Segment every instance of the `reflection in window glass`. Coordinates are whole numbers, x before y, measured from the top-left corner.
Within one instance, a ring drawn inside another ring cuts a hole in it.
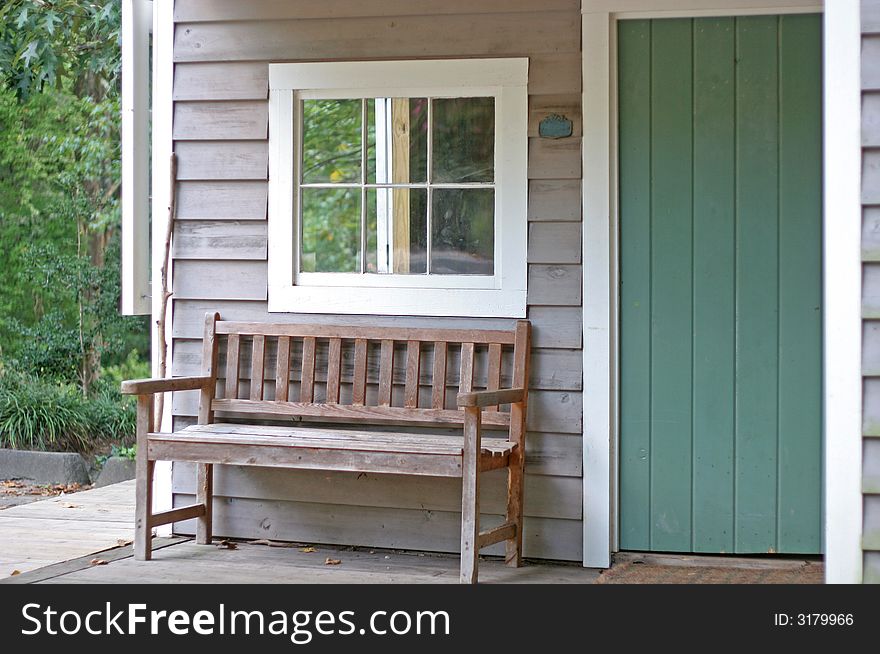
[[[433,189],[432,215],[431,274],[494,275],[494,190],[482,188],[454,189]]]
[[[302,233],[301,272],[360,272],[361,226],[361,191],[356,188],[302,188]]]
[[[367,239],[366,272],[372,273],[423,274],[427,272],[427,189],[408,189],[368,188],[366,194],[367,222]]]
[[[424,98],[376,98],[367,100],[367,182],[383,184],[394,183],[424,183],[427,178],[427,162],[428,100]]]
[[[495,127],[494,98],[488,97],[446,98],[433,100],[432,165],[432,181],[440,183],[457,183],[490,182],[494,181],[494,161]]]
[[[303,100],[303,142],[302,183],[361,182],[362,123],[362,102],[358,100]]]

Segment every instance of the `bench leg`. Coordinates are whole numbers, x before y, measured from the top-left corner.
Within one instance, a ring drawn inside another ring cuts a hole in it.
[[[505,561],[508,566],[515,567],[520,567],[522,563],[523,515],[523,492],[524,464],[521,448],[517,448],[511,455],[510,464],[508,468],[508,496],[506,516],[506,523],[516,524],[516,532],[514,537],[506,541]]]
[[[197,519],[196,543],[200,544],[211,544],[212,540],[212,515],[213,493],[213,464],[198,463],[197,466],[197,503],[205,505],[205,514]]]
[[[152,395],[140,395],[137,399],[137,435],[136,458],[136,496],[134,558],[141,561],[151,560],[151,541],[152,535],[150,521],[152,513],[152,489],[154,462],[148,460],[147,443],[148,434],[152,425],[153,399]]]
[[[465,407],[465,413],[462,471],[463,475],[462,490],[461,560],[460,583],[477,583],[479,554],[478,542],[480,521],[479,502],[479,455],[481,448],[481,416],[480,409],[476,407]]]

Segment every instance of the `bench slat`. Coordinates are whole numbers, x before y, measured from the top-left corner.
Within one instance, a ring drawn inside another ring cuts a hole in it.
[[[225,396],[227,399],[234,400],[238,398],[239,373],[239,363],[240,339],[239,335],[233,333],[228,335],[226,370],[226,383]]]
[[[314,397],[315,360],[316,354],[316,339],[313,337],[305,337],[303,343],[300,402],[312,402]]]
[[[474,358],[474,343],[471,342],[467,343],[462,343],[461,349],[460,368],[460,377],[459,392],[471,392],[473,388]]]
[[[278,352],[276,362],[276,382],[275,397],[276,401],[287,401],[289,396],[290,360],[291,338],[286,336],[280,336],[278,339]]]
[[[381,342],[380,364],[378,394],[378,402],[379,406],[390,406],[392,401],[393,379],[394,353],[394,341],[386,339]]]
[[[263,395],[265,356],[265,336],[256,334],[253,339],[251,367],[250,390],[250,400],[261,400]]]
[[[367,339],[362,338],[355,339],[354,370],[352,394],[352,404],[361,406],[365,405],[366,393],[367,353]]]
[[[371,407],[359,405],[325,404],[314,404],[291,402],[236,400],[224,400],[214,400],[212,406],[215,411],[249,414],[277,415],[346,420],[378,420],[389,422],[460,425],[464,422],[464,411],[450,409],[407,409],[400,407]],[[506,427],[510,425],[510,413],[496,412],[484,412],[482,418],[483,426]]]
[[[494,391],[500,388],[502,350],[502,348],[500,344],[494,343],[489,345],[488,358],[488,371],[487,390]],[[498,411],[498,405],[485,407],[488,411]]]
[[[404,403],[404,407],[409,408],[417,408],[419,403],[419,385],[420,363],[420,342],[416,340],[410,340],[407,344],[407,351],[405,381]]]
[[[438,341],[434,343],[432,382],[432,408],[437,409],[445,409],[446,389],[447,355],[447,343],[443,341]]]
[[[274,336],[283,335],[297,337],[311,336],[321,338],[329,338],[379,340],[387,339],[397,341],[417,340],[423,342],[441,341],[454,343],[471,342],[481,344],[498,343],[511,346],[514,342],[515,336],[513,330],[449,329],[385,327],[307,324],[276,324],[255,322],[221,321],[217,323],[217,334],[237,334]]]
[[[340,338],[331,338],[329,344],[328,360],[327,383],[326,402],[338,405],[340,397],[341,354],[341,349],[342,343]]]

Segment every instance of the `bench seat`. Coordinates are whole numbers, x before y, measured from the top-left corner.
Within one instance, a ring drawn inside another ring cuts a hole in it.
[[[321,426],[306,427],[268,426],[226,423],[213,423],[205,425],[194,425],[172,433],[153,432],[149,434],[148,452],[150,460],[172,460],[222,464],[270,466],[294,468],[344,470],[349,471],[455,477],[462,477],[463,437],[456,435],[440,435],[343,429]],[[510,454],[518,445],[508,439],[483,437],[481,441],[480,470],[484,471],[508,466]]]

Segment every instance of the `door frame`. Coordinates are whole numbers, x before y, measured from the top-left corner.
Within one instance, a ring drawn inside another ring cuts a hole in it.
[[[619,333],[619,249],[617,115],[617,21],[627,19],[805,13],[824,13],[823,64],[826,79],[836,83],[825,85],[823,127],[824,139],[823,285],[824,289],[823,361],[824,453],[824,543],[827,580],[848,582],[861,581],[861,506],[860,475],[852,472],[861,470],[861,268],[859,255],[861,226],[860,185],[861,168],[860,123],[860,0],[835,0],[825,13],[822,0],[582,0],[583,180],[583,566],[604,568],[610,566],[611,553],[618,550]],[[834,229],[827,229],[828,216],[834,214]]]

